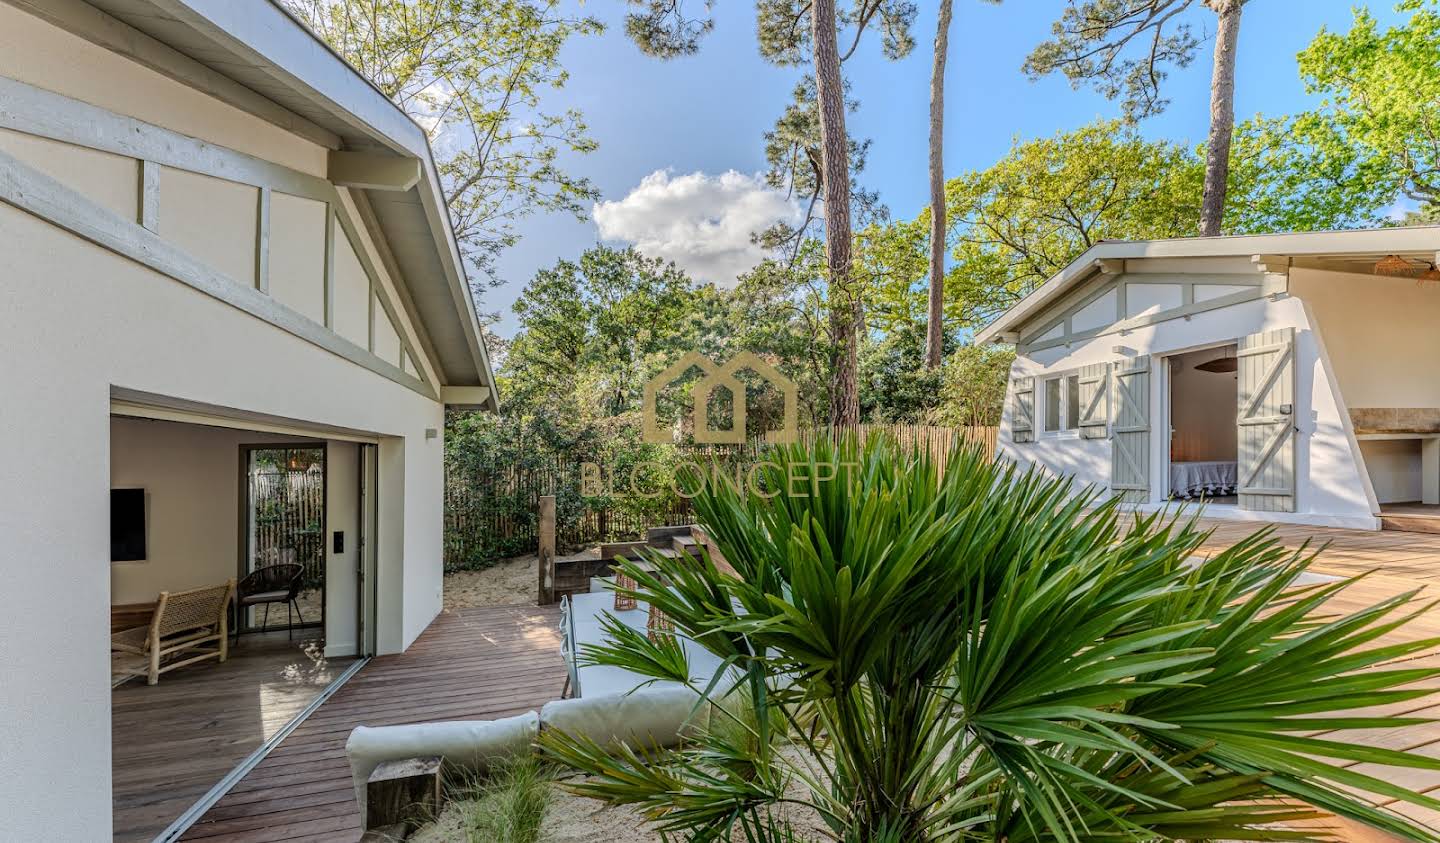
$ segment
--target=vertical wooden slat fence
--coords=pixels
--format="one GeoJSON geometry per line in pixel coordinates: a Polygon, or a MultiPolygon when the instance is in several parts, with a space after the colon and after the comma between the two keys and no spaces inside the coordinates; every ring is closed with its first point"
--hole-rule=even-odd
{"type": "Polygon", "coordinates": [[[309,470],[264,469],[252,471],[249,486],[252,537],[251,544],[254,564],[299,563],[304,567],[303,582],[307,588],[320,587],[324,574],[323,521],[325,504],[323,471],[317,468],[309,470]]]}

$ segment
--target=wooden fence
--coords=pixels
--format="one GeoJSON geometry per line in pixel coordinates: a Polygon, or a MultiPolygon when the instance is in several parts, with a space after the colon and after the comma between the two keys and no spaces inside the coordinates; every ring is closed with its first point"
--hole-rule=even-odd
{"type": "MultiPolygon", "coordinates": [[[[526,459],[524,464],[467,464],[464,469],[448,466],[445,487],[445,563],[448,570],[478,567],[502,558],[534,552],[538,541],[537,507],[542,494],[557,497],[557,542],[561,553],[592,543],[639,539],[649,527],[689,523],[694,516],[688,499],[671,494],[648,500],[625,494],[581,496],[584,457],[555,455],[526,459]]],[[[864,435],[886,433],[900,442],[924,448],[942,468],[953,448],[962,442],[978,442],[987,453],[994,454],[997,429],[992,427],[961,428],[909,425],[862,425],[864,435]]],[[[739,461],[756,461],[769,446],[757,440],[738,446],[676,445],[677,459],[702,461],[712,455],[739,461]]]]}
{"type": "Polygon", "coordinates": [[[323,522],[325,505],[323,470],[260,469],[252,472],[249,484],[252,558],[257,566],[280,563],[300,563],[304,568],[303,582],[306,588],[320,587],[324,576],[324,549],[323,522]]]}

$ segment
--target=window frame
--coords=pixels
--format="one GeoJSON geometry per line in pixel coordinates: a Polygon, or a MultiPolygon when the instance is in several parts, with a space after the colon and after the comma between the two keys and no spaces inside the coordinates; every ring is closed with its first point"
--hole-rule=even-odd
{"type": "Polygon", "coordinates": [[[1080,439],[1080,418],[1081,410],[1078,399],[1080,374],[1078,370],[1069,370],[1045,375],[1038,378],[1039,383],[1036,392],[1036,413],[1040,438],[1053,440],[1080,439]],[[1057,418],[1059,426],[1057,429],[1049,429],[1050,398],[1048,384],[1053,381],[1059,381],[1057,418]],[[1076,404],[1071,407],[1070,394],[1070,384],[1073,378],[1075,389],[1076,404]],[[1074,427],[1066,427],[1073,411],[1075,418],[1074,427]]]}

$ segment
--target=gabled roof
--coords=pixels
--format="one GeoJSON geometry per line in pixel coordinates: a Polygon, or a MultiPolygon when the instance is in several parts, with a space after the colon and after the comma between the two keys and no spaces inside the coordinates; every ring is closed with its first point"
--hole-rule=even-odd
{"type": "Polygon", "coordinates": [[[391,248],[445,386],[490,388],[489,407],[497,408],[493,374],[426,132],[379,90],[274,0],[86,0],[100,15],[76,2],[30,5],[30,10],[63,28],[325,147],[420,161],[420,180],[407,190],[365,190],[379,226],[391,248]]]}
{"type": "Polygon", "coordinates": [[[1096,244],[975,335],[975,343],[1003,342],[1030,319],[1071,290],[1086,282],[1099,271],[1101,261],[1161,258],[1249,257],[1263,263],[1265,259],[1309,259],[1351,262],[1377,259],[1391,253],[1435,262],[1440,251],[1440,225],[1333,231],[1168,239],[1141,241],[1103,241],[1096,244]]]}

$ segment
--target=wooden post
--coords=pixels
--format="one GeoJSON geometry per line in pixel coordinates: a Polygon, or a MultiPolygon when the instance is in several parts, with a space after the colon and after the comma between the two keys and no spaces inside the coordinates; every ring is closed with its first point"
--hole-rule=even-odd
{"type": "Polygon", "coordinates": [[[441,758],[437,756],[384,762],[373,771],[367,781],[365,829],[379,829],[396,825],[409,829],[438,817],[441,806],[441,758]]]}
{"type": "Polygon", "coordinates": [[[556,520],[555,497],[551,495],[539,497],[538,560],[538,583],[537,600],[540,605],[546,605],[554,602],[556,535],[556,520]]]}

